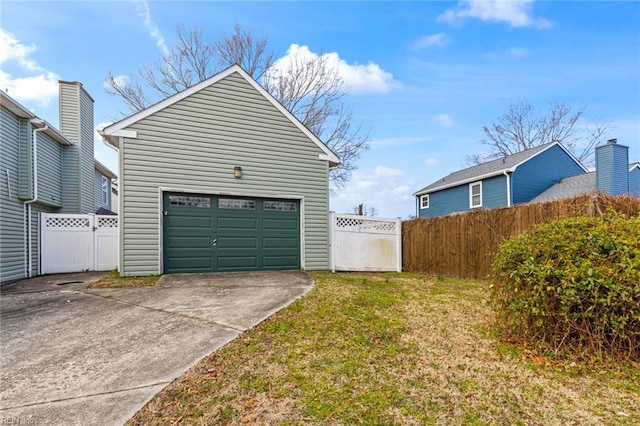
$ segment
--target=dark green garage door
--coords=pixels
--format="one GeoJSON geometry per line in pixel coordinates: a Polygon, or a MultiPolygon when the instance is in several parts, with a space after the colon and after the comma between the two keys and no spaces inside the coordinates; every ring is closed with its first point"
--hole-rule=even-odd
{"type": "Polygon", "coordinates": [[[206,195],[202,194],[163,193],[163,252],[165,273],[259,270],[284,270],[300,268],[300,206],[298,200],[290,200],[206,195]]]}

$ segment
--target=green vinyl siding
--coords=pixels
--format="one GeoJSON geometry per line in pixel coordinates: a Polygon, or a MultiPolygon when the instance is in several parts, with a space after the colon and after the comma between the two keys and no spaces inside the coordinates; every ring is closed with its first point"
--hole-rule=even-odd
{"type": "Polygon", "coordinates": [[[19,165],[21,130],[27,128],[24,124],[25,120],[19,118],[4,108],[0,108],[0,164],[1,169],[0,178],[0,283],[25,277],[25,245],[24,232],[25,226],[23,205],[19,197],[20,169],[19,165]]]}
{"type": "Polygon", "coordinates": [[[42,132],[37,132],[38,154],[38,198],[39,202],[55,207],[60,207],[62,204],[62,180],[63,158],[63,146],[58,143],[50,137],[42,132]]]}
{"type": "Polygon", "coordinates": [[[63,206],[61,213],[94,213],[94,153],[93,134],[94,130],[93,117],[93,100],[79,83],[70,83],[60,82],[60,129],[69,140],[73,142],[72,146],[65,147],[64,152],[63,186],[62,190],[63,206]]]}
{"type": "Polygon", "coordinates": [[[95,213],[94,202],[94,182],[93,182],[95,171],[94,148],[94,130],[93,101],[82,87],[78,87],[79,92],[80,114],[79,120],[81,125],[80,132],[81,143],[80,150],[80,213],[95,213]]]}
{"type": "Polygon", "coordinates": [[[31,126],[28,119],[19,117],[2,107],[0,140],[1,144],[0,161],[2,173],[0,175],[0,283],[28,277],[28,249],[32,254],[32,275],[38,275],[39,212],[53,212],[60,202],[61,194],[60,188],[62,175],[62,151],[63,147],[43,132],[37,132],[38,144],[38,202],[31,205],[31,239],[27,248],[28,207],[23,202],[33,197],[31,135],[31,126]]]}
{"type": "Polygon", "coordinates": [[[65,84],[60,84],[59,90],[60,102],[60,129],[68,139],[72,141],[73,145],[65,147],[63,158],[63,182],[62,193],[63,205],[61,213],[80,213],[80,193],[79,188],[80,170],[80,148],[79,144],[80,136],[80,123],[78,119],[80,112],[77,86],[65,84]]]}
{"type": "Polygon", "coordinates": [[[302,199],[301,225],[304,229],[304,267],[309,270],[328,269],[328,162],[317,157],[324,153],[276,108],[238,74],[234,73],[226,78],[139,121],[126,129],[137,131],[137,139],[125,139],[121,145],[122,179],[120,190],[122,217],[122,246],[121,255],[123,275],[140,275],[158,273],[160,269],[159,240],[159,187],[181,189],[196,192],[245,194],[262,197],[290,197],[302,199]],[[234,166],[242,166],[242,179],[236,179],[233,175],[234,166]]]}

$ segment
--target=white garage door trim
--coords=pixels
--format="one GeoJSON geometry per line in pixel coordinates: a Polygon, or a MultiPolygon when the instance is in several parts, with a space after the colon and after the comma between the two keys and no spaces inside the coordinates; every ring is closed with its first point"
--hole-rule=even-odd
{"type": "Polygon", "coordinates": [[[207,190],[192,188],[158,187],[158,194],[158,255],[159,275],[164,273],[163,231],[163,198],[164,192],[173,192],[189,194],[201,194],[217,196],[228,196],[285,199],[298,200],[300,203],[300,268],[305,271],[305,221],[305,196],[300,196],[287,194],[271,193],[235,192],[207,190]]]}

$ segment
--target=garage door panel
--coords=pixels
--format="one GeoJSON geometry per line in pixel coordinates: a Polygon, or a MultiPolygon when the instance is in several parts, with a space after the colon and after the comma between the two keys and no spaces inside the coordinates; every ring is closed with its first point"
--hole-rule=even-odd
{"type": "Polygon", "coordinates": [[[263,237],[263,242],[262,247],[266,249],[273,249],[271,248],[280,249],[290,249],[296,251],[298,250],[297,243],[298,239],[294,237],[263,237]]]}
{"type": "Polygon", "coordinates": [[[187,236],[172,236],[167,239],[168,245],[167,243],[166,248],[194,248],[199,249],[204,248],[210,251],[211,245],[211,240],[209,237],[187,236]]]}
{"type": "MultiPolygon", "coordinates": [[[[293,220],[290,216],[289,218],[264,218],[262,224],[262,228],[266,231],[273,230],[277,231],[284,230],[291,230],[298,231],[299,227],[297,220],[293,220]]],[[[298,219],[294,217],[293,219],[298,219]]]]}
{"type": "Polygon", "coordinates": [[[230,217],[219,217],[217,223],[217,230],[256,230],[258,222],[256,218],[230,217]]]}
{"type": "Polygon", "coordinates": [[[211,269],[211,256],[202,256],[198,257],[190,256],[185,257],[171,257],[171,263],[172,269],[178,270],[189,271],[189,270],[194,271],[207,271],[211,269]]]}
{"type": "Polygon", "coordinates": [[[197,228],[201,229],[203,228],[212,229],[212,217],[194,216],[181,216],[175,215],[167,218],[167,226],[171,228],[197,228]]]}
{"type": "Polygon", "coordinates": [[[218,250],[231,249],[258,249],[258,237],[233,237],[227,236],[225,237],[219,237],[217,246],[218,250]]]}
{"type": "Polygon", "coordinates": [[[218,256],[218,266],[217,264],[219,270],[234,270],[251,269],[255,270],[258,266],[258,256],[244,256],[240,255],[238,256],[218,256]]]}
{"type": "Polygon", "coordinates": [[[272,256],[264,255],[263,258],[263,268],[296,269],[299,267],[297,257],[296,255],[288,256],[272,256]]]}

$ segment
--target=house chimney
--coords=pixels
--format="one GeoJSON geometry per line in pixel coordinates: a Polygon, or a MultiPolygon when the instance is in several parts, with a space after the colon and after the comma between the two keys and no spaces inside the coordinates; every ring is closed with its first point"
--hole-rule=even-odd
{"type": "Polygon", "coordinates": [[[628,147],[617,143],[617,139],[609,139],[606,144],[598,146],[595,150],[596,158],[596,189],[611,195],[616,195],[627,194],[629,191],[629,178],[628,147]]]}
{"type": "Polygon", "coordinates": [[[62,132],[74,145],[65,148],[63,152],[63,179],[65,186],[63,193],[63,206],[62,213],[93,213],[93,186],[95,169],[94,156],[94,126],[93,99],[83,87],[81,83],[74,81],[59,81],[59,127],[62,132]]]}

